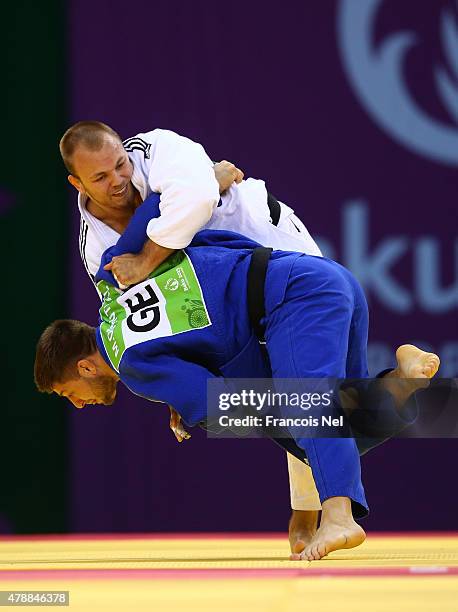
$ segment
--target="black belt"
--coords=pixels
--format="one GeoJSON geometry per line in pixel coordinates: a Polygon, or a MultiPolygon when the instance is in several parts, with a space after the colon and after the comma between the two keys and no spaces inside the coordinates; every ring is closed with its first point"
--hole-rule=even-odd
{"type": "Polygon", "coordinates": [[[271,221],[274,226],[278,226],[281,214],[281,207],[279,202],[273,195],[268,192],[267,195],[267,202],[269,209],[270,213],[271,221]]]}
{"type": "Polygon", "coordinates": [[[249,267],[247,278],[247,299],[249,319],[253,327],[255,333],[259,340],[264,340],[264,331],[261,325],[261,320],[265,315],[264,292],[265,281],[268,264],[271,254],[273,248],[258,247],[253,250],[249,267]]]}

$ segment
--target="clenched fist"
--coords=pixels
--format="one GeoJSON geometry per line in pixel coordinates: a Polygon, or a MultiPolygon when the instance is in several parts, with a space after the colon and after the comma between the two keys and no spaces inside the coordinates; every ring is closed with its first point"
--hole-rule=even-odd
{"type": "Polygon", "coordinates": [[[232,183],[240,183],[244,177],[244,173],[239,169],[232,163],[226,160],[222,160],[214,165],[214,170],[215,176],[219,184],[219,190],[220,194],[222,193],[232,185],[232,183]]]}

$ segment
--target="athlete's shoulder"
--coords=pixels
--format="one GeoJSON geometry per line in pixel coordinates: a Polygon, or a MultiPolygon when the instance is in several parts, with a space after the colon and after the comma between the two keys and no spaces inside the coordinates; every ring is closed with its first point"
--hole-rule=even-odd
{"type": "Polygon", "coordinates": [[[158,128],[151,131],[136,134],[136,135],[126,139],[123,142],[124,147],[128,153],[132,153],[137,150],[143,152],[146,159],[148,159],[155,148],[158,147],[162,148],[172,146],[178,146],[187,143],[197,144],[189,138],[168,129],[158,128]]]}
{"type": "MultiPolygon", "coordinates": [[[[164,156],[171,148],[176,148],[177,141],[180,137],[169,130],[157,128],[151,131],[137,134],[123,141],[123,146],[136,169],[141,171],[146,178],[153,164],[157,161],[158,155],[164,156]]],[[[138,176],[133,179],[139,180],[138,176]]]]}
{"type": "Polygon", "coordinates": [[[160,128],[156,128],[148,132],[139,133],[123,141],[124,148],[128,151],[132,151],[138,148],[144,148],[148,145],[153,145],[162,140],[173,140],[181,138],[183,137],[170,130],[160,128]]]}
{"type": "Polygon", "coordinates": [[[143,153],[145,158],[149,160],[152,145],[157,141],[157,137],[156,130],[146,133],[140,133],[132,137],[125,139],[123,142],[124,149],[129,153],[133,153],[137,151],[143,153]]]}

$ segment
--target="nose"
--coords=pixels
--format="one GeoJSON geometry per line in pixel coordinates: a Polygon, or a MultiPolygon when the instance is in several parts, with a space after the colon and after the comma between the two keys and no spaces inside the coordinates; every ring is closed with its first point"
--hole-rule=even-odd
{"type": "Polygon", "coordinates": [[[111,187],[115,189],[122,186],[124,179],[122,175],[118,170],[114,170],[110,177],[111,179],[111,187]]]}
{"type": "Polygon", "coordinates": [[[81,409],[85,407],[86,403],[86,402],[78,398],[69,398],[71,402],[77,409],[81,409]]]}

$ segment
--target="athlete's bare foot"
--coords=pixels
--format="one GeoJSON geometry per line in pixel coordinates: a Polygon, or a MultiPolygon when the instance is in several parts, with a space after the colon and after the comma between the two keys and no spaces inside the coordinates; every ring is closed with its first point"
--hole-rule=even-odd
{"type": "MultiPolygon", "coordinates": [[[[430,380],[438,371],[440,364],[440,359],[436,354],[426,352],[413,345],[406,344],[399,347],[396,352],[397,367],[378,379],[379,388],[389,392],[393,397],[396,407],[400,410],[404,408],[408,399],[418,390],[428,388],[430,384],[430,380]]],[[[351,417],[353,412],[360,407],[359,390],[349,387],[339,391],[339,399],[347,417],[351,417]]]]}
{"type": "Polygon", "coordinates": [[[353,548],[358,546],[364,542],[366,535],[363,529],[352,519],[345,522],[338,523],[322,524],[309,544],[300,555],[300,559],[306,559],[310,561],[317,560],[336,550],[353,548]]]}
{"type": "Polygon", "coordinates": [[[318,511],[303,511],[293,510],[292,513],[289,524],[289,540],[291,552],[290,560],[300,560],[300,555],[311,541],[317,530],[318,522],[318,511]]]}
{"type": "Polygon", "coordinates": [[[400,377],[408,379],[431,378],[436,374],[439,368],[440,360],[436,354],[426,352],[413,345],[406,344],[399,347],[396,352],[396,356],[400,377]]]}
{"type": "Polygon", "coordinates": [[[298,558],[311,561],[320,559],[335,550],[352,548],[361,544],[365,539],[366,535],[363,529],[354,521],[351,511],[351,503],[348,497],[335,497],[327,499],[323,503],[323,509],[320,527],[298,558]]]}
{"type": "Polygon", "coordinates": [[[396,352],[397,367],[380,380],[380,385],[387,390],[393,395],[397,408],[402,409],[411,395],[418,390],[427,388],[430,384],[430,380],[437,372],[441,361],[437,355],[423,351],[415,346],[406,344],[399,347],[396,352]]]}

